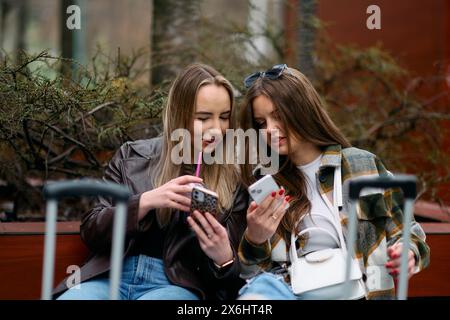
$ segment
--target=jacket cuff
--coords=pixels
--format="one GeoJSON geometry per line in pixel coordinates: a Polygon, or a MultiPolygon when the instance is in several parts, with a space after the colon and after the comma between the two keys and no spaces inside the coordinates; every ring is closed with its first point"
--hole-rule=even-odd
{"type": "MultiPolygon", "coordinates": [[[[409,249],[414,253],[415,263],[413,274],[415,274],[421,271],[422,270],[421,263],[421,258],[420,253],[418,247],[414,241],[410,241],[409,245],[409,249]]],[[[401,244],[403,243],[401,238],[394,244],[401,244]]]]}
{"type": "Polygon", "coordinates": [[[232,247],[233,253],[233,259],[234,259],[233,263],[229,266],[225,267],[225,270],[220,270],[215,267],[214,262],[213,260],[208,258],[208,264],[213,273],[215,278],[220,280],[221,279],[232,277],[240,273],[238,269],[239,265],[239,261],[237,255],[232,247]]]}
{"type": "Polygon", "coordinates": [[[414,243],[410,243],[410,250],[412,250],[414,254],[415,260],[414,274],[415,274],[421,271],[420,256],[420,254],[417,245],[414,243]]]}
{"type": "Polygon", "coordinates": [[[253,264],[257,264],[269,258],[271,253],[271,248],[270,241],[268,240],[262,244],[258,245],[253,243],[248,240],[244,232],[239,248],[239,257],[241,261],[245,264],[249,265],[253,264]]]}
{"type": "Polygon", "coordinates": [[[127,221],[127,233],[125,234],[134,234],[139,231],[140,227],[140,222],[138,225],[138,223],[139,201],[142,194],[138,194],[136,195],[132,195],[130,198],[128,202],[127,221]]]}

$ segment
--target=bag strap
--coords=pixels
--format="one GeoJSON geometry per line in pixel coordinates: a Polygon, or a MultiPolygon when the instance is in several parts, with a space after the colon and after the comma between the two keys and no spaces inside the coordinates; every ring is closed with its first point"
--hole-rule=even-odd
{"type": "Polygon", "coordinates": [[[345,242],[341,242],[329,231],[323,228],[319,227],[310,227],[300,231],[296,237],[292,231],[291,234],[291,243],[289,253],[291,263],[296,260],[298,259],[297,251],[295,243],[296,239],[297,238],[301,236],[307,232],[311,230],[319,230],[324,232],[328,234],[343,251],[344,253],[347,250],[343,249],[342,249],[345,242]]]}
{"type": "Polygon", "coordinates": [[[328,234],[335,242],[339,247],[342,245],[340,242],[331,232],[324,228],[318,227],[310,227],[303,230],[299,233],[297,234],[297,238],[301,236],[311,230],[317,230],[322,231],[328,234]]]}
{"type": "Polygon", "coordinates": [[[337,166],[335,169],[334,176],[333,198],[334,205],[338,208],[342,207],[343,203],[342,188],[342,179],[341,166],[337,166]]]}
{"type": "MultiPolygon", "coordinates": [[[[339,207],[341,207],[343,202],[342,197],[342,183],[341,166],[336,166],[334,174],[333,199],[333,203],[331,208],[333,220],[331,221],[337,232],[339,237],[339,241],[332,233],[325,229],[318,227],[312,227],[301,231],[298,235],[299,237],[309,230],[314,229],[319,229],[329,234],[336,242],[342,250],[344,254],[347,254],[347,250],[339,217],[339,207]]],[[[290,257],[292,262],[294,258],[298,258],[295,244],[296,236],[292,231],[291,236],[290,257]]],[[[328,218],[324,216],[325,220],[328,218]]]]}
{"type": "Polygon", "coordinates": [[[291,264],[292,264],[299,259],[298,258],[295,242],[295,236],[294,232],[291,232],[291,242],[289,252],[289,256],[291,264]]]}
{"type": "Polygon", "coordinates": [[[337,166],[335,169],[334,174],[333,198],[333,206],[332,215],[334,219],[334,225],[337,230],[341,244],[341,248],[345,254],[347,253],[347,249],[340,220],[339,213],[339,207],[342,207],[343,203],[342,188],[342,181],[341,166],[337,166]]]}
{"type": "MultiPolygon", "coordinates": [[[[332,216],[335,223],[333,224],[337,230],[341,244],[341,250],[345,257],[348,253],[343,235],[342,226],[340,222],[339,213],[339,206],[342,206],[342,186],[341,167],[337,166],[335,169],[334,181],[333,196],[333,201],[332,212],[332,216]]],[[[295,242],[295,233],[291,231],[291,243],[289,253],[290,260],[292,264],[299,260],[297,253],[295,242]]],[[[313,227],[300,231],[299,236],[312,229],[320,229],[326,232],[332,236],[335,241],[337,240],[335,236],[331,234],[328,230],[322,228],[316,227],[313,227]]],[[[356,260],[352,257],[351,263],[355,264],[356,260]]]]}

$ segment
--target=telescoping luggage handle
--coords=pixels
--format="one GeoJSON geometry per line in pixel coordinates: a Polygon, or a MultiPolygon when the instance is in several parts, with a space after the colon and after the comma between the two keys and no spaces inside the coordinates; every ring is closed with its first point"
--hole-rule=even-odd
{"type": "Polygon", "coordinates": [[[405,200],[404,205],[403,229],[402,244],[401,265],[398,290],[397,295],[397,300],[406,300],[408,287],[408,254],[410,246],[410,231],[413,212],[413,206],[416,195],[416,177],[412,175],[399,175],[392,177],[364,178],[360,178],[350,181],[349,188],[350,205],[349,214],[349,227],[348,232],[349,236],[348,243],[348,252],[346,264],[346,284],[345,297],[349,296],[350,285],[349,276],[350,278],[351,258],[354,254],[354,245],[349,245],[355,243],[356,237],[356,227],[357,223],[356,206],[356,201],[359,197],[360,191],[364,188],[368,187],[375,188],[387,188],[400,187],[403,191],[405,200]]]}
{"type": "Polygon", "coordinates": [[[58,200],[66,197],[77,196],[109,196],[116,200],[116,208],[114,218],[113,234],[111,260],[110,287],[110,299],[117,300],[119,296],[119,286],[122,267],[123,251],[125,231],[127,204],[130,194],[129,190],[124,186],[118,184],[99,181],[99,180],[86,179],[82,180],[67,181],[50,183],[44,186],[43,195],[47,199],[46,212],[46,229],[44,249],[44,262],[43,269],[41,298],[45,300],[50,300],[52,291],[54,270],[57,206],[58,200]]]}

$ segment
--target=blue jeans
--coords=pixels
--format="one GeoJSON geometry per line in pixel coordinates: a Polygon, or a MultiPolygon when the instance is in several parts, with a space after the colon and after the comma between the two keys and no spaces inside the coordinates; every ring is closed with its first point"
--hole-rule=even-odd
{"type": "MultiPolygon", "coordinates": [[[[120,286],[120,298],[126,300],[199,300],[199,297],[188,289],[172,284],[167,277],[164,271],[163,260],[143,255],[138,256],[131,256],[126,258],[123,263],[122,274],[120,286]]],[[[105,300],[109,299],[109,277],[105,277],[96,278],[89,280],[80,284],[79,288],[73,287],[58,297],[58,300],[105,300]]]]}
{"type": "MultiPolygon", "coordinates": [[[[240,289],[238,299],[241,300],[304,300],[311,299],[311,295],[307,296],[294,294],[290,285],[285,282],[283,276],[268,272],[264,272],[248,280],[247,284],[240,289]]],[[[362,297],[356,300],[366,300],[366,297],[362,297]]]]}
{"type": "Polygon", "coordinates": [[[240,289],[238,299],[243,300],[297,300],[300,298],[294,294],[291,288],[284,280],[283,276],[267,272],[264,272],[248,280],[247,284],[240,289]]]}

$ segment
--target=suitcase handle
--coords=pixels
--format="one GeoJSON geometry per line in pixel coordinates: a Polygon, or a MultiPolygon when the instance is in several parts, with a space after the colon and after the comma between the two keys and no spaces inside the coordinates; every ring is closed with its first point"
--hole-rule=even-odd
{"type": "Polygon", "coordinates": [[[92,179],[82,179],[84,180],[65,181],[50,183],[45,185],[43,191],[44,197],[49,200],[57,200],[65,197],[78,196],[76,197],[85,196],[110,196],[119,201],[125,202],[130,198],[130,193],[126,187],[114,183],[101,181],[92,179]]]}
{"type": "Polygon", "coordinates": [[[130,192],[125,186],[91,179],[85,179],[81,180],[56,182],[45,185],[43,191],[44,195],[47,200],[46,217],[46,230],[44,248],[44,254],[41,297],[45,300],[50,300],[53,286],[54,263],[55,257],[56,228],[57,212],[57,203],[59,199],[71,196],[110,196],[116,199],[113,227],[113,232],[111,254],[110,289],[110,299],[117,300],[119,297],[119,288],[121,275],[124,246],[127,208],[127,203],[130,196],[130,192]]]}
{"type": "Polygon", "coordinates": [[[350,282],[349,280],[351,268],[351,259],[354,254],[354,244],[356,240],[357,226],[357,216],[355,203],[359,196],[361,190],[366,187],[381,188],[386,188],[399,187],[403,189],[405,199],[404,203],[403,214],[402,242],[403,244],[401,256],[401,261],[399,283],[397,290],[397,300],[406,300],[408,287],[408,252],[410,247],[411,227],[411,222],[413,218],[414,202],[416,195],[416,177],[412,175],[398,175],[392,177],[360,178],[350,181],[349,188],[349,195],[350,201],[349,212],[348,235],[348,254],[346,260],[346,272],[345,279],[346,283],[344,296],[348,297],[350,292],[350,282]]]}
{"type": "Polygon", "coordinates": [[[365,187],[382,188],[388,188],[399,187],[403,190],[405,198],[410,199],[415,199],[416,195],[416,184],[417,180],[415,176],[407,175],[397,175],[399,176],[391,177],[365,178],[360,178],[350,181],[349,186],[349,194],[350,200],[355,200],[359,198],[360,191],[365,187]]]}

